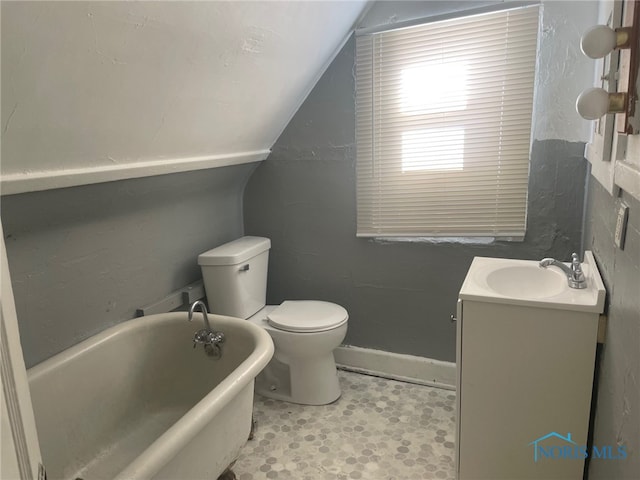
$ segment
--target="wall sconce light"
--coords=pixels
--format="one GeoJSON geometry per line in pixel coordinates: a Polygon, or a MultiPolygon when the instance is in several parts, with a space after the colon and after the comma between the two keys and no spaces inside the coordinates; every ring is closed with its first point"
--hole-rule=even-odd
{"type": "MultiPolygon", "coordinates": [[[[589,58],[596,59],[604,57],[615,50],[622,50],[619,70],[616,75],[618,92],[610,93],[601,88],[590,88],[580,94],[576,102],[576,110],[584,118],[588,120],[596,120],[609,113],[621,114],[616,117],[619,132],[629,134],[637,133],[640,126],[640,119],[636,117],[640,112],[636,112],[636,104],[638,100],[638,92],[636,86],[638,71],[640,67],[640,3],[633,0],[623,0],[623,27],[614,29],[604,25],[597,25],[586,31],[581,40],[581,50],[589,58]]],[[[603,80],[610,80],[607,75],[603,80]]]]}
{"type": "Polygon", "coordinates": [[[589,88],[580,94],[576,102],[576,110],[582,117],[588,120],[596,120],[608,113],[621,113],[626,111],[626,104],[627,97],[626,93],[609,93],[605,90],[601,88],[589,88]]]}
{"type": "Polygon", "coordinates": [[[588,57],[594,59],[602,58],[616,49],[630,48],[631,43],[632,29],[628,27],[613,29],[605,25],[598,25],[587,30],[581,39],[581,51],[588,57]]]}

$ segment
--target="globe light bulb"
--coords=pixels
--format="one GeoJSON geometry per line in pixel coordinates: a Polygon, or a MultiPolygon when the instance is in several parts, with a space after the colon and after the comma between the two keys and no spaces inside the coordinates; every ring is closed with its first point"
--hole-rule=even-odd
{"type": "Polygon", "coordinates": [[[581,93],[578,97],[576,103],[576,109],[579,115],[588,120],[595,120],[605,115],[609,110],[609,93],[601,88],[589,88],[581,93]]]}
{"type": "Polygon", "coordinates": [[[585,32],[581,39],[581,49],[584,54],[590,58],[595,59],[601,58],[605,56],[615,49],[617,45],[617,36],[615,31],[606,25],[598,25],[591,28],[585,32]]]}

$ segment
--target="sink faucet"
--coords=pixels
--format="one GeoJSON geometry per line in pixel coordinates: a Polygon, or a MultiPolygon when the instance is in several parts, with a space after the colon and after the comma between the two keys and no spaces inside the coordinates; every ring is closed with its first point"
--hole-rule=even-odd
{"type": "Polygon", "coordinates": [[[558,261],[552,258],[544,258],[539,262],[539,266],[545,268],[549,266],[555,266],[561,269],[566,274],[568,281],[569,288],[582,289],[586,288],[586,282],[577,253],[573,253],[572,258],[571,267],[567,267],[564,263],[558,261]]]}
{"type": "Polygon", "coordinates": [[[197,307],[199,307],[202,313],[205,325],[205,328],[197,331],[194,336],[194,349],[197,344],[202,344],[206,347],[212,345],[218,347],[226,340],[222,332],[216,332],[212,330],[209,322],[207,310],[205,304],[201,301],[195,301],[191,306],[189,310],[188,317],[189,321],[193,321],[193,315],[197,307]]]}

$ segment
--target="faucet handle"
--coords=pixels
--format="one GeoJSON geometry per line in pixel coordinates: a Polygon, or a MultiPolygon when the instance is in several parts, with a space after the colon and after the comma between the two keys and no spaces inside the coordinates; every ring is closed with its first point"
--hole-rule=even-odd
{"type": "Polygon", "coordinates": [[[571,287],[581,289],[586,288],[586,281],[581,265],[579,258],[577,253],[572,253],[572,275],[569,281],[571,287]]]}
{"type": "Polygon", "coordinates": [[[211,337],[210,337],[213,344],[215,344],[219,345],[224,343],[226,339],[224,333],[222,332],[211,332],[211,337]]]}
{"type": "Polygon", "coordinates": [[[582,273],[581,264],[579,257],[577,253],[572,253],[572,269],[576,274],[580,274],[582,273]]]}
{"type": "Polygon", "coordinates": [[[220,345],[225,342],[225,338],[224,333],[220,332],[216,332],[205,329],[201,329],[196,332],[193,339],[194,347],[195,348],[196,344],[212,345],[210,344],[220,345]]]}

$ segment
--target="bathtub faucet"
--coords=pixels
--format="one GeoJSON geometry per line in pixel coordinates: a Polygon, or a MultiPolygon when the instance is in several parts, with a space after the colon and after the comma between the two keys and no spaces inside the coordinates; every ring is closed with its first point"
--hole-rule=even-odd
{"type": "Polygon", "coordinates": [[[561,269],[567,277],[569,288],[580,289],[586,288],[586,282],[584,274],[582,270],[578,255],[573,252],[572,257],[571,267],[567,267],[564,263],[558,261],[552,258],[545,258],[539,262],[539,266],[545,268],[549,266],[555,266],[561,269]]]}
{"type": "Polygon", "coordinates": [[[202,313],[205,325],[205,328],[199,330],[195,333],[193,341],[195,349],[197,344],[203,344],[205,347],[213,345],[219,347],[225,340],[224,334],[221,332],[217,332],[211,329],[208,317],[208,313],[205,304],[201,301],[196,301],[190,306],[188,317],[189,321],[192,321],[194,312],[198,306],[202,313]]]}

